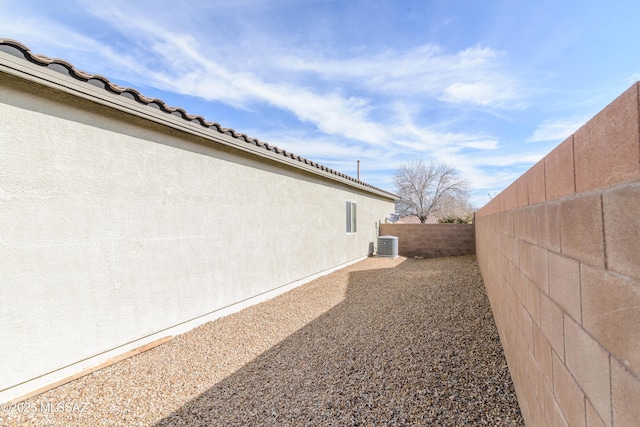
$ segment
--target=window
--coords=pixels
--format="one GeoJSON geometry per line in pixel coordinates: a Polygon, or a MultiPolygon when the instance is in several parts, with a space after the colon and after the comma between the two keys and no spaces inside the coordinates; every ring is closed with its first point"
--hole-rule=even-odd
{"type": "Polygon", "coordinates": [[[357,206],[356,202],[346,201],[346,233],[357,233],[357,206]]]}

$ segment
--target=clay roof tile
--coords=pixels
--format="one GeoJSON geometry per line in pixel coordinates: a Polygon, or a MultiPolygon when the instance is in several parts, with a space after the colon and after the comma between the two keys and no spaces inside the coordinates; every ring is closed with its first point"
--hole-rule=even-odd
{"type": "Polygon", "coordinates": [[[29,48],[17,41],[0,37],[0,51],[19,57],[36,64],[72,77],[76,79],[151,107],[182,118],[188,121],[198,123],[204,127],[215,130],[220,133],[225,134],[237,139],[266,149],[277,154],[297,160],[303,163],[349,180],[378,191],[385,191],[300,156],[254,138],[249,137],[230,128],[225,128],[215,122],[208,122],[203,117],[189,114],[183,109],[169,106],[162,100],[145,96],[135,89],[119,86],[102,75],[90,73],[77,69],[71,64],[63,60],[32,53],[29,48]]]}

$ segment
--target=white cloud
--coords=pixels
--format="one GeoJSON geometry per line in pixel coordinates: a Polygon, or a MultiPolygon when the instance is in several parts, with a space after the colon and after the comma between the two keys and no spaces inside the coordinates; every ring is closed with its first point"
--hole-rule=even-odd
{"type": "Polygon", "coordinates": [[[46,52],[33,52],[37,54],[43,54],[51,57],[57,55],[56,52],[64,52],[69,50],[76,51],[80,49],[89,49],[101,47],[91,39],[65,26],[51,20],[44,16],[40,16],[36,15],[15,17],[8,14],[0,14],[0,26],[3,32],[2,37],[9,37],[27,45],[30,49],[33,45],[42,46],[46,48],[46,52]],[[50,37],[50,34],[57,34],[59,37],[50,37]],[[39,31],[32,31],[35,27],[39,31]]]}
{"type": "Polygon", "coordinates": [[[493,150],[498,148],[499,144],[497,140],[489,138],[481,139],[465,141],[461,142],[459,146],[467,148],[472,148],[484,150],[493,150]]]}
{"type": "Polygon", "coordinates": [[[475,156],[469,159],[469,161],[473,162],[479,166],[506,167],[517,165],[532,165],[536,163],[544,157],[544,154],[540,153],[514,153],[510,154],[485,156],[475,156]]]}
{"type": "Polygon", "coordinates": [[[480,105],[490,105],[499,100],[498,91],[490,84],[484,82],[466,83],[456,82],[445,88],[443,94],[440,99],[448,102],[459,103],[469,102],[480,105]]]}
{"type": "Polygon", "coordinates": [[[407,96],[427,96],[440,99],[447,102],[459,103],[464,102],[484,106],[505,107],[522,104],[517,82],[504,61],[504,54],[485,47],[472,47],[452,54],[444,53],[438,45],[429,44],[405,51],[398,51],[390,49],[352,57],[337,58],[329,57],[318,58],[301,51],[297,56],[280,55],[273,60],[283,69],[315,74],[328,81],[348,82],[374,92],[407,96]]]}
{"type": "MultiPolygon", "coordinates": [[[[126,39],[126,51],[115,52],[113,47],[75,34],[72,30],[59,28],[56,33],[71,35],[62,39],[71,39],[79,56],[92,54],[95,58],[90,62],[107,77],[225,103],[239,109],[251,110],[267,105],[286,111],[328,135],[338,136],[376,146],[394,145],[403,149],[429,152],[449,143],[462,148],[494,149],[498,144],[491,138],[435,130],[417,124],[420,119],[396,109],[397,100],[418,96],[486,107],[504,105],[517,98],[516,90],[504,90],[506,86],[515,86],[501,61],[504,55],[487,47],[473,47],[453,53],[443,53],[441,47],[433,43],[402,51],[387,49],[354,57],[328,57],[310,60],[318,53],[292,48],[286,50],[276,44],[265,51],[265,41],[242,40],[238,57],[228,57],[229,47],[208,43],[210,35],[164,29],[134,6],[105,3],[92,3],[82,5],[96,18],[106,22],[126,39]],[[351,88],[362,88],[362,92],[345,92],[339,87],[343,84],[351,88]],[[247,57],[255,64],[251,67],[246,66],[247,57]],[[298,56],[290,56],[290,51],[298,52],[298,56]]],[[[192,18],[182,16],[184,22],[192,18]]]]}
{"type": "MultiPolygon", "coordinates": [[[[107,24],[109,37],[88,37],[70,27],[46,19],[21,23],[19,37],[29,32],[26,28],[42,28],[37,34],[57,34],[48,43],[73,54],[93,67],[85,71],[102,73],[110,78],[224,103],[237,109],[286,113],[285,124],[273,123],[272,128],[238,130],[340,171],[352,173],[359,158],[367,182],[390,189],[389,171],[402,162],[417,158],[447,161],[453,164],[478,187],[495,189],[504,183],[505,173],[488,172],[487,165],[504,168],[538,161],[538,155],[494,153],[501,145],[499,139],[487,131],[459,127],[457,114],[471,110],[487,111],[520,108],[523,101],[522,86],[512,68],[507,54],[485,46],[476,46],[449,52],[439,45],[431,43],[411,48],[352,46],[344,50],[317,50],[291,42],[287,37],[279,38],[260,27],[253,35],[251,22],[242,22],[242,28],[230,35],[208,28],[187,25],[197,19],[187,7],[174,20],[157,21],[154,17],[163,13],[160,5],[150,12],[136,3],[91,2],[76,4],[107,24]]],[[[241,17],[239,9],[224,16],[232,21],[241,17]]],[[[9,20],[0,18],[0,24],[9,26],[9,20]]],[[[283,0],[283,7],[294,3],[283,0]]]]}
{"type": "Polygon", "coordinates": [[[573,117],[573,118],[554,120],[546,120],[542,122],[534,132],[532,136],[527,139],[528,142],[561,141],[565,139],[577,131],[588,119],[584,117],[573,117]]]}
{"type": "Polygon", "coordinates": [[[279,130],[268,132],[261,132],[260,137],[265,141],[314,161],[319,161],[329,159],[336,159],[353,163],[358,159],[388,159],[387,150],[383,147],[374,147],[364,144],[355,144],[352,142],[346,143],[342,138],[317,132],[292,129],[277,129],[279,130]]]}

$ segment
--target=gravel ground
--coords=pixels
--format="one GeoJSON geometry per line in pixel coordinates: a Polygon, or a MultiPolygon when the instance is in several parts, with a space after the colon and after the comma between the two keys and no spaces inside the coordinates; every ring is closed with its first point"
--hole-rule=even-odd
{"type": "Polygon", "coordinates": [[[524,425],[475,257],[467,256],[440,259],[370,258],[309,283],[273,299],[209,323],[177,337],[170,342],[25,401],[23,405],[38,409],[32,413],[0,412],[0,426],[288,426],[520,426],[524,425]],[[66,405],[71,412],[42,412],[41,404],[66,405]]]}

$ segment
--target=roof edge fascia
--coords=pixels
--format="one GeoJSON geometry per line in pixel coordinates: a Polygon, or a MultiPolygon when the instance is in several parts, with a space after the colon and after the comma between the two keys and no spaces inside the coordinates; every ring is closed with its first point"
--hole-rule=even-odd
{"type": "Polygon", "coordinates": [[[266,143],[262,143],[243,134],[237,135],[235,131],[221,128],[221,132],[202,125],[199,120],[185,120],[178,110],[177,115],[159,109],[77,79],[67,74],[32,62],[0,50],[0,71],[60,91],[136,116],[140,118],[200,137],[213,143],[229,147],[251,155],[277,162],[314,175],[392,200],[398,199],[397,195],[369,185],[312,161],[299,157],[266,143]]]}

